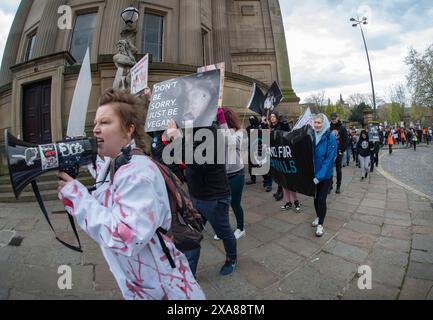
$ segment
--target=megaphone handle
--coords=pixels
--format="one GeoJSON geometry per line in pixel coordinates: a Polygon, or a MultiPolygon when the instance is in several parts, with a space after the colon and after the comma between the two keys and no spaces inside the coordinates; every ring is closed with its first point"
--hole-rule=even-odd
{"type": "Polygon", "coordinates": [[[67,214],[74,233],[78,243],[78,247],[76,246],[71,245],[65,242],[58,237],[55,230],[54,229],[50,220],[45,206],[41,196],[39,190],[37,183],[34,179],[31,183],[33,190],[39,205],[50,227],[55,235],[57,240],[65,246],[75,251],[83,253],[81,244],[76,228],[75,223],[72,217],[68,214],[67,214]]]}

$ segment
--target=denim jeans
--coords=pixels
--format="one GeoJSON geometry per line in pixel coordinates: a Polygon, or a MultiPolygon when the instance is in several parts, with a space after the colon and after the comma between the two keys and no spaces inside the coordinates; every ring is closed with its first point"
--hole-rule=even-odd
{"type": "Polygon", "coordinates": [[[245,180],[244,174],[239,174],[229,178],[229,183],[231,194],[231,206],[235,215],[237,223],[237,229],[244,231],[244,214],[243,209],[241,205],[242,196],[245,180]]]}
{"type": "Polygon", "coordinates": [[[185,255],[189,263],[190,268],[194,277],[196,277],[196,274],[198,262],[200,255],[201,248],[199,247],[200,248],[189,250],[180,251],[185,255]]]}
{"type": "Polygon", "coordinates": [[[226,257],[235,262],[237,258],[237,245],[235,236],[229,222],[229,208],[231,201],[231,196],[216,200],[200,200],[191,196],[192,203],[195,209],[197,209],[203,217],[205,222],[209,221],[216,234],[223,242],[226,253],[226,257]]]}
{"type": "Polygon", "coordinates": [[[345,160],[344,164],[346,165],[346,164],[348,165],[350,161],[350,150],[351,152],[350,148],[347,148],[345,153],[345,157],[344,162],[345,160]]]}
{"type": "Polygon", "coordinates": [[[272,188],[272,178],[270,174],[268,174],[263,176],[264,178],[263,185],[264,187],[268,187],[272,188]]]}

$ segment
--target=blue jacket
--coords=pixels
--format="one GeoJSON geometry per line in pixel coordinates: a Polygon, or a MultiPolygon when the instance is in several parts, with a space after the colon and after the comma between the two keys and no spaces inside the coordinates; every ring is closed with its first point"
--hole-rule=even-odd
{"type": "Polygon", "coordinates": [[[330,179],[333,175],[334,163],[336,157],[337,151],[337,144],[335,136],[328,129],[322,136],[320,141],[316,146],[315,137],[313,133],[314,162],[315,174],[315,178],[321,182],[322,181],[330,179]]]}

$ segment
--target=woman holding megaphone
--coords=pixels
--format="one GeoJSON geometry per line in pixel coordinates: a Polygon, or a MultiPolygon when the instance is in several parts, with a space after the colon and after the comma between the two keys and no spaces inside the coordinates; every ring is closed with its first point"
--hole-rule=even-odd
{"type": "Polygon", "coordinates": [[[165,182],[158,168],[148,157],[135,155],[129,151],[136,148],[144,149],[144,129],[145,117],[141,100],[125,92],[109,89],[101,96],[95,118],[93,132],[98,144],[98,152],[101,157],[105,157],[105,161],[99,159],[95,173],[96,189],[91,195],[86,187],[63,172],[59,173],[59,196],[69,214],[75,217],[82,229],[98,243],[125,299],[205,299],[204,294],[192,274],[187,260],[183,254],[176,249],[170,238],[160,233],[159,229],[169,230],[171,223],[171,214],[165,182]],[[163,247],[168,248],[171,258],[166,255],[163,247]]]}

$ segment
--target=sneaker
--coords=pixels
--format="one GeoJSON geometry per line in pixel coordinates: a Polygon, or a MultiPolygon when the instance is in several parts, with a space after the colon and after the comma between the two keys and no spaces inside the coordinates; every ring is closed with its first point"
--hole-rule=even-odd
{"type": "Polygon", "coordinates": [[[214,238],[214,240],[218,241],[221,240],[215,233],[214,238]]]}
{"type": "Polygon", "coordinates": [[[364,177],[361,177],[361,183],[364,179],[364,177]]]}
{"type": "Polygon", "coordinates": [[[324,229],[322,225],[318,225],[316,231],[316,235],[317,237],[321,237],[324,233],[324,229]]]}
{"type": "Polygon", "coordinates": [[[336,192],[336,194],[340,194],[341,192],[340,187],[337,187],[336,192]]]}
{"type": "Polygon", "coordinates": [[[237,240],[242,237],[246,235],[246,234],[245,230],[236,229],[234,233],[235,237],[237,240]]]}
{"type": "Polygon", "coordinates": [[[251,185],[256,183],[256,181],[254,180],[250,180],[246,182],[246,185],[251,185]]]}
{"type": "Polygon", "coordinates": [[[290,202],[286,203],[285,205],[281,206],[281,209],[284,210],[290,210],[292,207],[292,203],[290,202]]]}
{"type": "Polygon", "coordinates": [[[276,192],[278,193],[276,193],[272,196],[274,197],[276,201],[278,201],[282,200],[283,196],[283,195],[282,191],[281,193],[276,192]]]}
{"type": "Polygon", "coordinates": [[[271,192],[272,191],[272,187],[268,187],[270,186],[266,187],[265,188],[266,193],[267,192],[271,192]]]}
{"type": "Polygon", "coordinates": [[[300,206],[299,201],[295,201],[294,203],[295,207],[295,209],[298,213],[300,210],[300,206]]]}
{"type": "Polygon", "coordinates": [[[222,267],[220,271],[220,275],[224,276],[233,273],[236,269],[237,265],[236,261],[232,262],[230,259],[226,259],[226,261],[224,265],[222,267]]]}
{"type": "Polygon", "coordinates": [[[316,218],[312,223],[312,227],[317,227],[319,224],[319,218],[316,218]]]}

